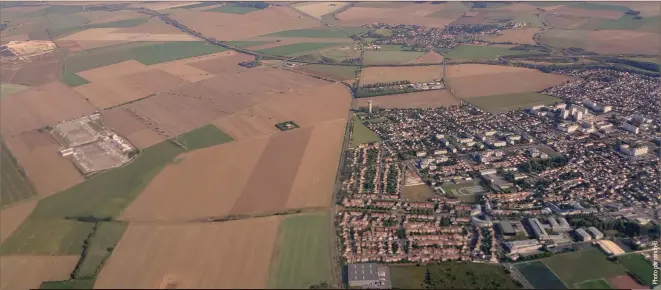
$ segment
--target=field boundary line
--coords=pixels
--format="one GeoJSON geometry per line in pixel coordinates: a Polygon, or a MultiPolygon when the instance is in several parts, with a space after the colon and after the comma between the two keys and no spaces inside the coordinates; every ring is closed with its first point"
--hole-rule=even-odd
{"type": "Polygon", "coordinates": [[[540,261],[553,275],[564,284],[567,289],[572,289],[572,287],[569,287],[566,282],[557,275],[558,274],[554,272],[542,259],[536,261],[540,261]]]}

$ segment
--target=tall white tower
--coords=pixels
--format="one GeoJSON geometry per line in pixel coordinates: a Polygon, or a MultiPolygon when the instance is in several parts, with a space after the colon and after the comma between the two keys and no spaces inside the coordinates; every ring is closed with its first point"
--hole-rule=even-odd
{"type": "Polygon", "coordinates": [[[368,113],[372,114],[373,110],[373,108],[372,101],[368,101],[368,113]]]}

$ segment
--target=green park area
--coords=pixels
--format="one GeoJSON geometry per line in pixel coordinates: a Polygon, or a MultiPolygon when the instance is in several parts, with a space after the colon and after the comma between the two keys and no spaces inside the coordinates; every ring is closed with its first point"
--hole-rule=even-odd
{"type": "Polygon", "coordinates": [[[352,124],[351,139],[350,146],[353,148],[357,147],[359,144],[363,144],[375,142],[382,140],[380,136],[368,128],[364,124],[358,117],[354,116],[352,124]]]}
{"type": "Polygon", "coordinates": [[[454,262],[445,262],[438,264],[431,264],[424,266],[400,266],[394,265],[390,267],[392,285],[394,289],[519,289],[521,288],[505,271],[503,267],[497,264],[460,263],[454,262]]]}

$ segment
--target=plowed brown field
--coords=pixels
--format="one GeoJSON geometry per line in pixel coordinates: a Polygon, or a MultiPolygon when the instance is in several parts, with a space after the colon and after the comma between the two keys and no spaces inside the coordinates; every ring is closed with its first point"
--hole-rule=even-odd
{"type": "Polygon", "coordinates": [[[372,101],[374,106],[377,106],[383,108],[431,108],[455,105],[459,105],[459,100],[455,99],[450,93],[445,90],[435,90],[431,91],[391,95],[356,99],[354,104],[358,107],[367,107],[368,101],[372,101]]]}
{"type": "Polygon", "coordinates": [[[143,123],[141,122],[128,112],[122,108],[114,108],[102,111],[101,114],[104,121],[104,125],[112,129],[122,136],[127,138],[134,145],[139,148],[145,148],[161,142],[165,140],[164,136],[159,135],[153,131],[143,123]]]}
{"type": "Polygon", "coordinates": [[[68,120],[83,116],[93,112],[97,109],[88,103],[85,99],[76,92],[62,83],[56,81],[18,93],[9,98],[3,98],[0,102],[2,135],[6,137],[13,136],[29,130],[35,129],[54,124],[61,121],[68,120]]]}
{"type": "Polygon", "coordinates": [[[1,68],[0,75],[2,75],[2,83],[14,83],[35,86],[42,85],[59,79],[60,66],[65,54],[58,51],[50,53],[34,57],[33,57],[28,61],[14,62],[3,58],[2,62],[0,62],[1,68]]]}
{"type": "Polygon", "coordinates": [[[449,66],[447,72],[448,86],[453,89],[458,98],[466,98],[493,95],[510,94],[539,91],[545,88],[560,84],[572,78],[562,75],[544,73],[537,70],[513,67],[475,64],[465,64],[461,65],[449,66]]]}
{"type": "Polygon", "coordinates": [[[4,290],[27,289],[39,289],[42,282],[47,281],[68,280],[70,274],[78,261],[79,256],[3,256],[0,261],[0,289],[4,290]]]}
{"type": "Polygon", "coordinates": [[[1,210],[0,213],[0,244],[15,231],[27,218],[31,213],[36,206],[38,200],[31,200],[33,201],[22,202],[20,203],[1,210]]]}
{"type": "Polygon", "coordinates": [[[269,268],[277,234],[280,217],[270,217],[220,223],[203,223],[172,225],[131,224],[99,275],[94,288],[131,288],[135,289],[146,288],[224,288],[228,289],[265,288],[269,275],[269,268]]]}
{"type": "Polygon", "coordinates": [[[61,147],[46,133],[42,133],[35,131],[31,131],[15,137],[6,137],[7,145],[34,185],[37,191],[41,195],[49,195],[65,189],[84,180],[84,179],[78,170],[69,159],[63,158],[59,155],[58,150],[61,147]]]}
{"type": "Polygon", "coordinates": [[[393,25],[404,24],[438,27],[444,27],[456,19],[450,19],[430,17],[424,17],[437,11],[440,7],[433,4],[409,4],[402,7],[394,8],[353,7],[346,10],[336,15],[341,25],[348,26],[357,26],[371,24],[375,22],[379,22],[393,25]]]}

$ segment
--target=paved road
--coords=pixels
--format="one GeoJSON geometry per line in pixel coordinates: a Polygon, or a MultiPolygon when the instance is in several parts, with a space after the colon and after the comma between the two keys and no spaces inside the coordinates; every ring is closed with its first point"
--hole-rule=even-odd
{"type": "Polygon", "coordinates": [[[510,263],[503,263],[502,265],[508,270],[509,270],[511,275],[513,278],[521,283],[525,289],[535,289],[533,285],[530,283],[528,281],[518,270],[516,267],[515,267],[510,263]]]}

